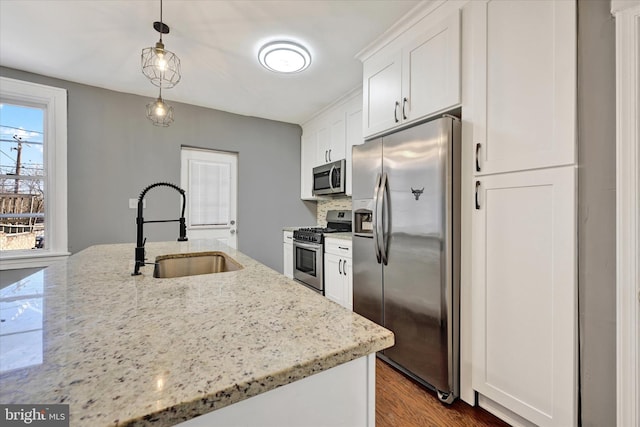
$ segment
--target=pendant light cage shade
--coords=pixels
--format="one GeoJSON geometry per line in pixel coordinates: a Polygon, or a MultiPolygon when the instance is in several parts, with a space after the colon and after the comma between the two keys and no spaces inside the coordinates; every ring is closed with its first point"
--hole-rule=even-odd
{"type": "Polygon", "coordinates": [[[141,61],[142,72],[155,86],[167,89],[172,88],[178,84],[181,78],[180,61],[178,57],[173,52],[166,50],[161,42],[157,42],[155,47],[149,47],[142,50],[141,61]]]}
{"type": "Polygon", "coordinates": [[[174,120],[174,112],[173,107],[168,105],[164,101],[160,95],[155,101],[150,103],[146,105],[146,113],[147,117],[154,125],[162,127],[168,127],[174,120]]]}

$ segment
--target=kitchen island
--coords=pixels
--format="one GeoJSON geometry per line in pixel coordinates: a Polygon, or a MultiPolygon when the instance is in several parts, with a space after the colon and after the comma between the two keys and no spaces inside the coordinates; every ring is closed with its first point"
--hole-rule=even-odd
{"type": "MultiPolygon", "coordinates": [[[[245,255],[215,241],[196,240],[187,242],[147,243],[147,260],[152,261],[159,255],[222,250],[245,267],[237,271],[167,279],[152,278],[153,264],[142,267],[140,276],[131,276],[134,264],[134,244],[95,245],[2,290],[2,300],[10,300],[12,292],[41,280],[41,340],[17,340],[23,344],[3,345],[0,350],[5,371],[0,373],[0,403],[69,403],[71,426],[153,425],[168,426],[187,421],[184,425],[335,425],[374,425],[375,352],[393,345],[393,333],[345,309],[245,255]],[[12,366],[11,357],[28,362],[12,366]]],[[[20,332],[21,317],[3,311],[3,330],[20,332]]]]}

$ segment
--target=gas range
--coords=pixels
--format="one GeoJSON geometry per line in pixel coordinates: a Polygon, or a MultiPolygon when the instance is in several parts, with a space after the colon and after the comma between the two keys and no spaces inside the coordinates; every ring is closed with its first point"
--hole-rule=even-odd
{"type": "Polygon", "coordinates": [[[341,230],[334,228],[324,227],[310,227],[306,228],[301,228],[293,231],[293,236],[294,240],[322,244],[324,239],[324,234],[339,232],[347,232],[352,230],[341,230]]]}
{"type": "Polygon", "coordinates": [[[294,277],[297,281],[318,292],[324,295],[324,282],[323,278],[324,262],[324,238],[325,234],[341,232],[352,232],[352,211],[346,211],[332,210],[327,212],[327,227],[307,227],[294,230],[293,235],[294,261],[294,277]]]}
{"type": "Polygon", "coordinates": [[[294,230],[293,235],[294,240],[304,242],[322,244],[324,240],[324,235],[327,234],[341,232],[352,232],[352,211],[336,210],[331,210],[327,212],[327,227],[307,227],[294,230]]]}

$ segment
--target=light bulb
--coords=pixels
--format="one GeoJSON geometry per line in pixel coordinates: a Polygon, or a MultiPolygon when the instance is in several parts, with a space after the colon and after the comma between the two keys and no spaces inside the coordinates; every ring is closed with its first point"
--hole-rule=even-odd
{"type": "Polygon", "coordinates": [[[162,102],[163,101],[158,101],[157,103],[156,101],[155,114],[156,116],[161,117],[165,116],[166,112],[164,105],[162,102]]]}
{"type": "Polygon", "coordinates": [[[162,72],[166,71],[167,67],[167,62],[164,58],[164,55],[159,55],[159,57],[157,63],[157,68],[162,72]]]}

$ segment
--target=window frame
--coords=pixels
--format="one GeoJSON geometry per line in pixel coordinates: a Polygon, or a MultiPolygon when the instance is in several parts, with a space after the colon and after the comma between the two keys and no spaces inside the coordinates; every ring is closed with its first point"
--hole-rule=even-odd
{"type": "Polygon", "coordinates": [[[45,190],[45,236],[46,248],[34,250],[0,251],[0,270],[37,267],[45,267],[54,262],[64,259],[70,255],[68,248],[67,193],[67,91],[64,89],[0,76],[0,99],[18,104],[43,106],[45,110],[44,116],[45,190]]]}

